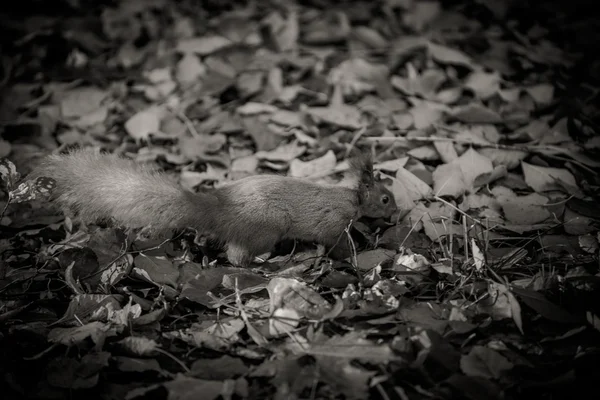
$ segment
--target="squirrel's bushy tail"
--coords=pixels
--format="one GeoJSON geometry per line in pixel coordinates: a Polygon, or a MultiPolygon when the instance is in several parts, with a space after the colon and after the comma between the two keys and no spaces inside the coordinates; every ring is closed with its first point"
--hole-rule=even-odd
{"type": "Polygon", "coordinates": [[[140,164],[128,159],[88,149],[79,149],[66,154],[49,156],[42,160],[30,176],[34,178],[41,176],[52,178],[56,181],[56,187],[52,196],[53,201],[64,210],[72,213],[85,222],[113,219],[120,225],[132,228],[145,228],[157,234],[188,226],[190,216],[197,215],[199,211],[205,216],[202,220],[206,227],[196,227],[202,229],[209,228],[213,202],[210,195],[198,195],[185,191],[175,182],[149,166],[140,164]]]}

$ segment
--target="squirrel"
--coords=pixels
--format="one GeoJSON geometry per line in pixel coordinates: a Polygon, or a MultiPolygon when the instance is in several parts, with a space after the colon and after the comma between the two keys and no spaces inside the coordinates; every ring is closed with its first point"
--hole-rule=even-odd
{"type": "Polygon", "coordinates": [[[87,149],[79,149],[63,154],[49,155],[29,174],[29,178],[46,177],[55,179],[56,185],[50,199],[52,203],[77,216],[82,222],[93,222],[112,219],[125,228],[143,228],[153,236],[159,236],[176,229],[193,228],[200,234],[206,234],[215,239],[225,248],[228,261],[235,266],[248,266],[256,256],[270,251],[283,239],[295,239],[319,244],[330,249],[338,243],[346,243],[342,235],[347,227],[360,217],[388,218],[397,210],[394,195],[380,182],[375,180],[371,156],[360,152],[349,160],[350,168],[344,184],[323,184],[304,179],[266,174],[246,177],[203,192],[195,193],[184,189],[165,174],[148,165],[115,155],[87,149]]]}

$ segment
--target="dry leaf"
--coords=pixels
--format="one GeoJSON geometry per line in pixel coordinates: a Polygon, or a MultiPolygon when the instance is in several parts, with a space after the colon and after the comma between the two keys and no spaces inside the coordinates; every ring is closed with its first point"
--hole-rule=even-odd
{"type": "Polygon", "coordinates": [[[339,41],[347,38],[351,31],[350,22],[346,14],[342,11],[332,11],[328,13],[323,13],[321,18],[316,20],[312,23],[304,27],[303,31],[302,42],[314,45],[320,45],[339,42],[339,41]]]}
{"type": "Polygon", "coordinates": [[[93,112],[100,108],[103,101],[108,98],[108,93],[95,87],[86,86],[73,89],[62,93],[62,99],[60,103],[61,115],[65,118],[75,118],[84,116],[93,112]]]}
{"type": "Polygon", "coordinates": [[[440,3],[437,1],[420,1],[418,2],[413,2],[411,9],[406,12],[402,13],[402,22],[416,32],[421,32],[431,24],[437,18],[442,11],[440,3]]]}
{"type": "Polygon", "coordinates": [[[375,163],[373,167],[374,170],[383,170],[392,172],[396,172],[399,168],[404,168],[409,160],[409,157],[402,157],[402,158],[375,163]]]}
{"type": "Polygon", "coordinates": [[[211,54],[219,50],[232,44],[231,40],[219,35],[209,35],[201,37],[187,38],[179,41],[176,47],[176,50],[182,53],[187,54],[191,53],[203,56],[211,54]]]}
{"type": "Polygon", "coordinates": [[[267,35],[268,31],[267,42],[274,44],[271,46],[275,51],[282,52],[290,51],[296,48],[299,35],[299,29],[298,16],[296,12],[292,11],[287,16],[285,20],[279,12],[272,12],[261,22],[267,28],[267,32],[263,32],[263,35],[267,35]]]}
{"type": "Polygon", "coordinates": [[[534,86],[528,87],[524,89],[534,100],[538,104],[542,104],[542,105],[551,103],[553,99],[554,95],[554,86],[549,84],[543,83],[545,84],[539,84],[534,86]]]}
{"type": "Polygon", "coordinates": [[[359,95],[373,90],[378,82],[387,79],[389,72],[389,68],[382,64],[374,64],[360,58],[354,58],[343,62],[339,65],[331,70],[328,76],[328,80],[333,84],[341,84],[342,92],[346,95],[359,95]]]}
{"type": "Polygon", "coordinates": [[[258,93],[263,89],[263,85],[265,74],[265,72],[252,70],[252,71],[243,72],[239,74],[236,80],[236,88],[240,91],[240,97],[248,97],[258,93]]]}
{"type": "Polygon", "coordinates": [[[436,108],[432,108],[428,103],[421,103],[407,111],[412,115],[415,129],[423,129],[431,127],[435,123],[439,121],[442,118],[443,114],[442,110],[436,108]]]}
{"type": "Polygon", "coordinates": [[[243,116],[247,116],[261,114],[266,113],[268,114],[280,111],[277,107],[268,104],[255,102],[250,101],[241,106],[237,107],[236,110],[237,113],[243,116]]]}
{"type": "Polygon", "coordinates": [[[341,104],[333,107],[310,107],[306,109],[306,113],[317,121],[321,121],[340,127],[351,129],[359,129],[363,125],[361,121],[361,113],[355,106],[345,105],[341,104]]]}
{"type": "Polygon", "coordinates": [[[206,76],[207,72],[206,66],[202,63],[196,54],[190,53],[185,53],[181,60],[177,63],[175,75],[176,80],[179,84],[184,85],[196,82],[202,77],[206,76]]]}
{"type": "Polygon", "coordinates": [[[325,173],[328,171],[333,171],[336,165],[336,158],[333,151],[331,149],[321,157],[306,162],[296,159],[292,160],[290,163],[289,175],[293,177],[309,177],[313,175],[325,173]]]}
{"type": "Polygon", "coordinates": [[[445,163],[449,163],[457,159],[458,159],[458,155],[456,151],[453,143],[448,141],[434,141],[433,145],[439,154],[441,160],[445,163]]]}
{"type": "Polygon", "coordinates": [[[301,113],[292,111],[278,109],[270,116],[270,121],[280,125],[291,127],[299,127],[303,126],[305,122],[303,117],[301,113]]]}
{"type": "Polygon", "coordinates": [[[502,122],[502,117],[494,111],[478,103],[470,103],[466,105],[456,107],[452,110],[451,115],[458,120],[466,123],[475,124],[487,124],[485,123],[493,124],[502,122]]]}
{"type": "Polygon", "coordinates": [[[384,36],[382,36],[380,32],[376,30],[366,26],[356,26],[352,28],[351,36],[351,40],[358,41],[364,44],[366,48],[371,49],[376,49],[387,48],[388,42],[384,36]]]}
{"type": "Polygon", "coordinates": [[[429,42],[427,45],[430,54],[433,59],[443,64],[449,64],[460,65],[466,67],[470,69],[474,69],[474,66],[470,57],[460,51],[444,46],[429,42]]]}
{"type": "Polygon", "coordinates": [[[395,196],[398,207],[403,210],[410,210],[414,205],[416,201],[429,197],[432,193],[432,188],[415,175],[404,168],[399,168],[393,180],[391,189],[395,196]]]}
{"type": "Polygon", "coordinates": [[[433,179],[433,191],[438,196],[445,196],[458,197],[468,191],[470,186],[466,181],[461,167],[459,164],[453,163],[451,164],[442,164],[437,167],[433,173],[432,177],[433,179]]]}
{"type": "Polygon", "coordinates": [[[457,159],[453,163],[459,165],[462,171],[462,175],[467,186],[468,190],[472,190],[475,180],[482,175],[490,173],[493,171],[493,166],[491,161],[486,157],[480,154],[472,148],[470,148],[457,159]]]}
{"type": "Polygon", "coordinates": [[[565,210],[563,217],[563,227],[566,233],[572,235],[582,235],[587,234],[598,231],[598,221],[594,219],[578,214],[567,207],[565,210]]]}
{"type": "Polygon", "coordinates": [[[126,121],[125,128],[129,135],[136,140],[148,140],[150,135],[159,133],[161,121],[164,115],[164,110],[161,108],[156,106],[152,106],[135,114],[126,121]]]}
{"type": "Polygon", "coordinates": [[[501,75],[497,72],[488,73],[482,70],[478,70],[471,73],[467,78],[464,84],[464,87],[472,90],[479,99],[487,99],[496,93],[500,88],[501,75]]]}
{"type": "Polygon", "coordinates": [[[260,151],[256,152],[255,156],[260,159],[271,161],[290,162],[295,159],[301,155],[306,151],[306,147],[300,145],[296,140],[287,144],[278,147],[273,150],[269,151],[260,151]]]}
{"type": "Polygon", "coordinates": [[[519,166],[522,160],[526,158],[529,154],[525,151],[519,150],[502,149],[488,148],[479,149],[479,153],[483,156],[491,160],[493,165],[496,166],[503,165],[509,170],[513,169],[519,166]]]}
{"type": "Polygon", "coordinates": [[[549,167],[543,167],[523,162],[521,163],[525,180],[527,184],[537,192],[556,190],[565,191],[565,186],[577,188],[577,184],[573,175],[568,170],[564,169],[549,167]]]}
{"type": "Polygon", "coordinates": [[[418,160],[425,161],[435,161],[439,160],[439,154],[433,145],[426,145],[420,146],[415,148],[408,151],[408,155],[418,160]]]}
{"type": "Polygon", "coordinates": [[[522,225],[536,224],[545,221],[551,217],[551,214],[547,207],[543,207],[548,203],[548,198],[537,193],[533,193],[525,196],[497,196],[497,201],[502,207],[502,209],[507,220],[515,224],[522,225]]]}
{"type": "Polygon", "coordinates": [[[298,316],[311,319],[318,319],[330,311],[332,306],[315,291],[304,283],[297,280],[289,278],[275,277],[270,280],[267,286],[270,300],[270,311],[274,312],[279,309],[290,309],[296,311],[298,316]]]}

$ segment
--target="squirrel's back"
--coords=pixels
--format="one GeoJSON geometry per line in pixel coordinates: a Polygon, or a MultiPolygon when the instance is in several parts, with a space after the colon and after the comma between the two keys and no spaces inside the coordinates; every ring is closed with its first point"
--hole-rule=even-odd
{"type": "Polygon", "coordinates": [[[227,214],[222,215],[222,230],[232,236],[252,235],[258,232],[265,236],[275,236],[325,243],[324,238],[330,236],[331,231],[342,232],[351,220],[356,218],[359,210],[358,199],[355,189],[333,185],[319,184],[303,179],[268,174],[251,176],[225,185],[217,190],[228,211],[227,214]],[[240,228],[245,226],[257,228],[255,232],[247,232],[240,228]]]}

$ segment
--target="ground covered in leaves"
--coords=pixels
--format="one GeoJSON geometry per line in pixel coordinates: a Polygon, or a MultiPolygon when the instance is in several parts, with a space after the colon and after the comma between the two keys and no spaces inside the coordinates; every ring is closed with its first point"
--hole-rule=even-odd
{"type": "Polygon", "coordinates": [[[0,174],[3,178],[0,259],[0,386],[3,398],[176,399],[444,399],[592,398],[600,372],[598,187],[599,152],[597,20],[584,1],[547,2],[398,0],[376,1],[148,1],[24,0],[0,10],[1,34],[0,174]],[[48,182],[21,180],[41,156],[76,146],[92,146],[159,166],[190,190],[204,189],[256,173],[276,173],[326,182],[338,180],[351,150],[359,147],[374,154],[376,172],[394,193],[399,210],[390,221],[358,220],[351,232],[356,254],[345,262],[322,259],[316,264],[313,244],[283,243],[248,269],[231,268],[218,250],[185,234],[164,242],[138,241],[133,234],[111,226],[82,226],[47,207],[48,182]]]}

